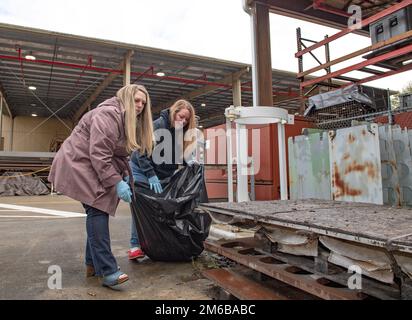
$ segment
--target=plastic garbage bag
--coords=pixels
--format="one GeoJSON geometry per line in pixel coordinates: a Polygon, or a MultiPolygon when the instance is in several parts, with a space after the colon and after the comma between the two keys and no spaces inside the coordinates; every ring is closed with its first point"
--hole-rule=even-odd
{"type": "Polygon", "coordinates": [[[200,165],[178,169],[171,178],[162,181],[163,190],[162,194],[155,194],[147,184],[141,183],[135,185],[135,191],[131,207],[135,220],[141,248],[150,259],[160,261],[188,261],[197,256],[204,250],[203,242],[208,236],[212,218],[205,212],[196,209],[199,203],[208,202],[204,176],[204,167],[200,165]]]}

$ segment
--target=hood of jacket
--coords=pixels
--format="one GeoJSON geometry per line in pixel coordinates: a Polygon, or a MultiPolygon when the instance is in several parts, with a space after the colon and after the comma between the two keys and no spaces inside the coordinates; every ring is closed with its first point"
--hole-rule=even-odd
{"type": "Polygon", "coordinates": [[[160,112],[160,114],[159,118],[162,118],[164,123],[166,124],[166,128],[169,129],[171,128],[170,117],[170,109],[165,109],[160,112]]]}
{"type": "Polygon", "coordinates": [[[121,105],[120,100],[115,96],[113,97],[108,99],[99,104],[98,107],[107,106],[114,106],[120,111],[124,110],[121,105]]]}

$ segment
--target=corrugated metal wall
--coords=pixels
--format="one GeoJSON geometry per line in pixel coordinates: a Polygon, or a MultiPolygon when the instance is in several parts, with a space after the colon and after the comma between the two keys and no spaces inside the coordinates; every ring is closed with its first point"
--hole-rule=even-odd
{"type": "Polygon", "coordinates": [[[333,200],[383,204],[381,166],[378,126],[375,124],[345,128],[329,132],[329,146],[331,169],[331,178],[332,196],[333,200]]]}
{"type": "Polygon", "coordinates": [[[404,129],[397,125],[386,125],[368,124],[327,132],[328,139],[325,140],[326,132],[320,133],[313,133],[289,139],[290,194],[292,199],[300,199],[311,198],[383,204],[398,206],[412,206],[412,130],[404,129]],[[330,164],[330,174],[324,169],[328,159],[330,164]],[[326,152],[325,141],[328,141],[329,152],[326,152]],[[325,183],[329,179],[329,184],[325,183]]]}
{"type": "Polygon", "coordinates": [[[331,198],[330,175],[329,142],[327,132],[322,132],[294,137],[290,137],[288,141],[289,161],[289,173],[290,199],[308,199],[312,198],[330,200],[331,198]]]}

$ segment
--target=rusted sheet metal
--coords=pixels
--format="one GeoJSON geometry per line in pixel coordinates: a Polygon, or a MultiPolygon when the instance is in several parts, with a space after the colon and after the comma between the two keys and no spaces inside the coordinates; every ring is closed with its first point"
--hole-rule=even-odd
{"type": "Polygon", "coordinates": [[[402,206],[403,202],[399,180],[398,167],[396,159],[392,129],[393,127],[390,125],[379,126],[379,138],[380,148],[382,176],[383,200],[384,204],[392,205],[397,206],[402,206]]]}
{"type": "Polygon", "coordinates": [[[334,200],[369,203],[379,204],[383,203],[381,165],[378,126],[375,124],[371,124],[341,129],[329,132],[329,143],[332,184],[332,196],[334,200]]]}
{"type": "Polygon", "coordinates": [[[402,205],[407,206],[412,206],[412,165],[411,148],[410,148],[408,131],[406,129],[402,129],[398,126],[393,126],[392,131],[394,143],[394,148],[395,154],[398,170],[400,187],[402,199],[402,205]]]}
{"type": "Polygon", "coordinates": [[[202,272],[205,277],[214,282],[221,287],[230,293],[234,296],[241,300],[289,300],[286,296],[276,293],[276,292],[265,287],[255,281],[253,281],[239,274],[233,272],[226,269],[210,269],[202,272]]]}
{"type": "Polygon", "coordinates": [[[326,286],[322,280],[322,276],[309,273],[299,268],[277,260],[268,255],[266,255],[251,248],[239,248],[236,242],[219,242],[205,241],[205,247],[206,249],[224,256],[245,266],[304,291],[320,298],[328,300],[361,300],[366,297],[361,293],[347,288],[338,288],[326,286]]]}
{"type": "Polygon", "coordinates": [[[293,137],[290,137],[288,141],[289,163],[289,176],[290,196],[291,200],[304,199],[319,199],[332,200],[330,177],[329,144],[328,136],[326,132],[319,133],[315,133],[293,137]]]}

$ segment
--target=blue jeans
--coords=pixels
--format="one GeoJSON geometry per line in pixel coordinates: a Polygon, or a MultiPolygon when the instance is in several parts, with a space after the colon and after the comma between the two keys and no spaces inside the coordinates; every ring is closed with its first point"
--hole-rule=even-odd
{"type": "Polygon", "coordinates": [[[83,204],[87,214],[86,221],[87,239],[85,260],[86,264],[94,267],[97,276],[105,276],[110,275],[118,271],[117,263],[111,251],[109,227],[109,215],[106,213],[90,206],[83,204]]]}
{"type": "MultiPolygon", "coordinates": [[[[133,214],[132,213],[131,233],[130,246],[131,248],[136,247],[140,247],[140,243],[137,232],[135,218],[133,214]]],[[[138,170],[134,170],[133,175],[134,181],[137,182],[144,182],[148,183],[148,179],[144,174],[144,173],[138,170]]]]}

